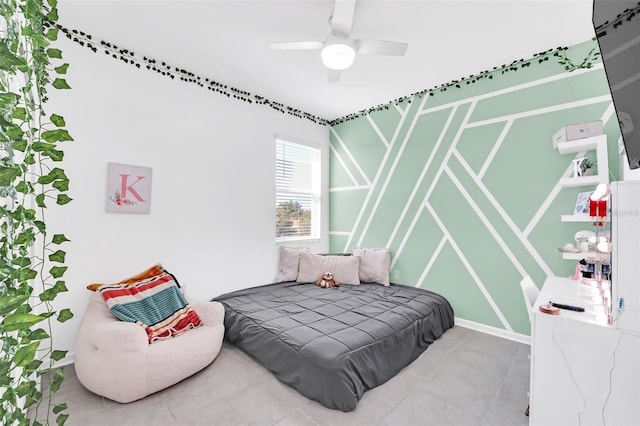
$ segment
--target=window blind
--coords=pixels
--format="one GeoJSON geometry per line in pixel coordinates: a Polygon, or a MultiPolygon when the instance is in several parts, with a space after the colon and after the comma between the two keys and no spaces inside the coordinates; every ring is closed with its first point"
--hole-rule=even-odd
{"type": "Polygon", "coordinates": [[[320,176],[320,150],[317,148],[281,139],[276,139],[276,239],[319,238],[320,194],[321,181],[320,176]]]}

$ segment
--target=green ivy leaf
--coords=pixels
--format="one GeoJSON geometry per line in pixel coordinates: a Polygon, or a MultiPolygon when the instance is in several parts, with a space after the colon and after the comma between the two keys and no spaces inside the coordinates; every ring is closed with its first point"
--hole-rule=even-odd
{"type": "Polygon", "coordinates": [[[16,394],[12,387],[8,387],[7,389],[2,396],[2,398],[3,402],[7,402],[15,407],[16,405],[16,394]]]}
{"type": "Polygon", "coordinates": [[[61,116],[56,114],[52,114],[50,118],[53,124],[57,126],[58,127],[64,127],[66,124],[64,118],[61,116]]]}
{"type": "Polygon", "coordinates": [[[46,205],[44,201],[45,199],[45,195],[43,194],[38,194],[35,198],[36,203],[38,207],[42,208],[46,208],[46,205]]]}
{"type": "Polygon", "coordinates": [[[14,150],[21,151],[19,152],[23,152],[26,150],[27,146],[27,141],[23,139],[24,140],[14,141],[12,146],[14,150]]]}
{"type": "Polygon", "coordinates": [[[65,194],[58,194],[56,203],[59,205],[64,205],[72,201],[72,198],[65,194]]]}
{"type": "Polygon", "coordinates": [[[46,50],[46,52],[50,59],[51,58],[62,59],[62,51],[59,49],[54,48],[50,48],[46,50]]]}
{"type": "Polygon", "coordinates": [[[19,348],[16,352],[13,357],[13,363],[17,366],[26,366],[31,363],[34,358],[40,342],[34,342],[26,346],[19,348]]]}
{"type": "Polygon", "coordinates": [[[74,140],[70,135],[67,130],[63,129],[52,130],[46,131],[42,133],[42,138],[46,141],[50,143],[60,142],[67,141],[72,141],[74,140]]]}
{"type": "Polygon", "coordinates": [[[63,266],[55,266],[49,269],[49,271],[53,278],[58,278],[62,277],[68,268],[69,267],[63,266]]]}
{"type": "Polygon", "coordinates": [[[59,17],[57,11],[57,9],[53,8],[46,16],[49,20],[55,22],[57,21],[59,17]]]}
{"type": "Polygon", "coordinates": [[[22,181],[15,186],[15,190],[18,192],[25,194],[32,192],[33,190],[31,186],[26,183],[28,182],[22,181]]]}
{"type": "Polygon", "coordinates": [[[54,87],[57,89],[71,89],[71,88],[68,84],[65,79],[57,78],[52,82],[53,87],[54,87]]]}
{"type": "Polygon", "coordinates": [[[25,157],[23,162],[28,165],[32,165],[36,163],[33,153],[29,152],[30,153],[26,153],[25,157]]]}
{"type": "Polygon", "coordinates": [[[40,232],[44,234],[46,230],[46,226],[45,222],[38,220],[33,222],[35,223],[34,224],[40,232]]]}
{"type": "Polygon", "coordinates": [[[18,235],[14,240],[14,244],[17,245],[30,245],[35,239],[35,237],[32,229],[28,229],[18,234],[18,235]]]}
{"type": "Polygon", "coordinates": [[[56,41],[58,37],[58,32],[60,31],[56,28],[53,28],[51,29],[45,33],[46,38],[50,40],[51,41],[56,41]]]}
{"type": "Polygon", "coordinates": [[[68,418],[70,416],[67,414],[61,414],[56,417],[56,422],[57,426],[63,426],[68,418]]]}
{"type": "Polygon", "coordinates": [[[55,315],[55,312],[51,311],[47,312],[46,312],[39,314],[42,316],[46,318],[49,318],[55,315]]]}
{"type": "Polygon", "coordinates": [[[8,43],[9,39],[4,38],[0,40],[0,69],[12,73],[12,70],[17,66],[23,66],[27,64],[25,59],[15,55],[9,48],[8,43]]]}
{"type": "MultiPolygon", "coordinates": [[[[26,368],[33,372],[36,372],[39,367],[43,364],[43,361],[36,358],[36,359],[33,360],[26,368]]],[[[30,340],[44,340],[41,338],[37,339],[34,338],[30,340]]],[[[46,338],[49,336],[47,335],[48,336],[44,338],[46,338]]],[[[43,329],[38,329],[41,330],[43,329]]]]}
{"type": "MultiPolygon", "coordinates": [[[[22,280],[29,280],[33,279],[37,277],[37,271],[29,268],[25,268],[20,270],[20,273],[22,280]]],[[[45,314],[41,315],[44,316],[44,315],[45,314]]]]}
{"type": "Polygon", "coordinates": [[[62,310],[61,310],[58,316],[57,320],[62,323],[70,319],[74,316],[70,309],[66,308],[62,310]]]}
{"type": "Polygon", "coordinates": [[[17,396],[21,398],[25,396],[30,393],[31,390],[35,388],[35,381],[25,381],[21,383],[16,387],[16,392],[17,396]]]}
{"type": "Polygon", "coordinates": [[[0,186],[9,186],[17,177],[21,175],[21,171],[18,167],[14,167],[0,166],[0,186]]]}
{"type": "MultiPolygon", "coordinates": [[[[29,333],[29,338],[32,340],[42,340],[46,339],[50,336],[49,335],[44,329],[40,328],[34,330],[29,333]]],[[[37,368],[39,367],[34,367],[37,368]]]]}
{"type": "Polygon", "coordinates": [[[69,188],[69,180],[67,179],[63,179],[65,180],[58,180],[54,182],[52,186],[58,190],[62,192],[63,191],[67,191],[69,188]]]}
{"type": "Polygon", "coordinates": [[[31,259],[28,257],[20,257],[13,259],[11,263],[20,267],[27,267],[31,265],[31,259]]]}
{"type": "Polygon", "coordinates": [[[37,183],[43,184],[46,185],[52,183],[56,178],[55,176],[50,173],[49,174],[41,176],[38,178],[37,183]]]}
{"type": "Polygon", "coordinates": [[[45,319],[42,315],[36,315],[28,313],[20,313],[18,314],[12,314],[8,316],[2,321],[1,325],[4,331],[24,330],[28,329],[35,324],[45,319]]]}
{"type": "Polygon", "coordinates": [[[13,110],[12,114],[12,118],[19,120],[26,120],[27,118],[26,109],[23,107],[17,107],[13,110]]]}
{"type": "MultiPolygon", "coordinates": [[[[2,373],[0,376],[0,385],[4,388],[6,388],[10,386],[11,382],[11,380],[9,376],[9,371],[8,367],[10,363],[6,362],[1,363],[3,364],[2,368],[0,368],[0,373],[2,373]]],[[[3,418],[3,409],[0,405],[0,418],[3,418]]]]}
{"type": "Polygon", "coordinates": [[[58,244],[58,245],[63,243],[69,241],[64,234],[55,234],[52,238],[52,243],[54,244],[58,244]]]}
{"type": "Polygon", "coordinates": [[[43,154],[44,155],[50,158],[54,161],[59,162],[57,161],[62,161],[64,157],[64,152],[59,150],[51,149],[50,150],[44,151],[43,154]]]}
{"type": "Polygon", "coordinates": [[[61,384],[64,379],[64,370],[61,368],[55,369],[55,373],[50,385],[50,387],[51,391],[55,393],[59,390],[61,384]]]}
{"type": "Polygon", "coordinates": [[[34,142],[32,145],[32,149],[36,152],[42,152],[55,148],[56,145],[54,143],[40,142],[34,142]]]}
{"type": "Polygon", "coordinates": [[[24,131],[18,126],[13,124],[8,127],[8,128],[5,132],[6,136],[11,140],[17,141],[22,139],[24,135],[24,131]]]}
{"type": "Polygon", "coordinates": [[[53,411],[54,414],[57,414],[67,409],[68,407],[66,403],[62,403],[54,406],[52,411],[53,411]]]}
{"type": "Polygon", "coordinates": [[[64,350],[54,350],[51,354],[51,359],[54,361],[58,361],[62,359],[66,356],[68,351],[64,350]]]}
{"type": "Polygon", "coordinates": [[[17,295],[11,296],[6,296],[0,297],[0,316],[6,316],[24,303],[30,298],[29,294],[21,294],[17,295]]]}
{"type": "Polygon", "coordinates": [[[56,180],[63,179],[61,180],[68,179],[63,169],[58,168],[54,168],[47,174],[39,177],[37,182],[43,184],[49,184],[56,180]]]}
{"type": "Polygon", "coordinates": [[[10,387],[8,387],[2,396],[3,402],[5,402],[5,401],[14,406],[16,406],[16,397],[14,389],[10,387]]]}
{"type": "Polygon", "coordinates": [[[55,72],[59,74],[66,74],[69,66],[68,62],[64,64],[54,68],[55,72]]]}
{"type": "Polygon", "coordinates": [[[68,291],[64,281],[57,281],[55,285],[41,293],[39,297],[41,301],[50,301],[54,300],[56,296],[60,293],[68,291]]]}
{"type": "Polygon", "coordinates": [[[49,255],[49,260],[53,262],[65,263],[65,257],[66,253],[62,250],[58,250],[53,253],[49,255]]]}

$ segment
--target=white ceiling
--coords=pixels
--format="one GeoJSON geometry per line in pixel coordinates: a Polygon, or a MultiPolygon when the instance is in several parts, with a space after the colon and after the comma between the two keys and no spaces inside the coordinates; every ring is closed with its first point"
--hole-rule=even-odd
{"type": "Polygon", "coordinates": [[[212,79],[330,120],[371,107],[518,59],[531,57],[534,53],[561,46],[567,46],[588,40],[594,36],[591,20],[592,0],[512,0],[508,1],[456,0],[357,0],[351,37],[409,42],[405,57],[359,56],[352,67],[344,72],[339,83],[328,83],[326,70],[321,63],[318,51],[270,51],[268,42],[304,40],[323,40],[329,31],[328,21],[333,11],[333,0],[135,1],[83,1],[61,0],[59,4],[59,23],[69,28],[85,31],[95,37],[212,79]]]}

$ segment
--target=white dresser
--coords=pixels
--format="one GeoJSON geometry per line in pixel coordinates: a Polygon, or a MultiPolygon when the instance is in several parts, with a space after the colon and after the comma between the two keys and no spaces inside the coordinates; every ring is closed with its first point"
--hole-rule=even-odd
{"type": "Polygon", "coordinates": [[[606,315],[598,309],[597,291],[587,285],[565,278],[553,277],[547,279],[533,308],[532,327],[530,404],[530,425],[640,425],[640,338],[638,334],[616,328],[616,324],[608,324],[606,315]],[[545,305],[550,301],[563,304],[585,307],[585,313],[561,309],[559,315],[541,313],[538,306],[545,305]]]}

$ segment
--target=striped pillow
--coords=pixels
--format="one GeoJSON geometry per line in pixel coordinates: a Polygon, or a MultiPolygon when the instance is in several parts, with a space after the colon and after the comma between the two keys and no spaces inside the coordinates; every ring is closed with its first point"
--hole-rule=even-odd
{"type": "Polygon", "coordinates": [[[171,274],[165,272],[138,282],[134,284],[125,284],[103,285],[99,289],[108,307],[116,318],[123,321],[136,323],[143,327],[147,334],[149,343],[177,336],[189,330],[202,324],[200,317],[192,307],[185,300],[171,274]]]}

